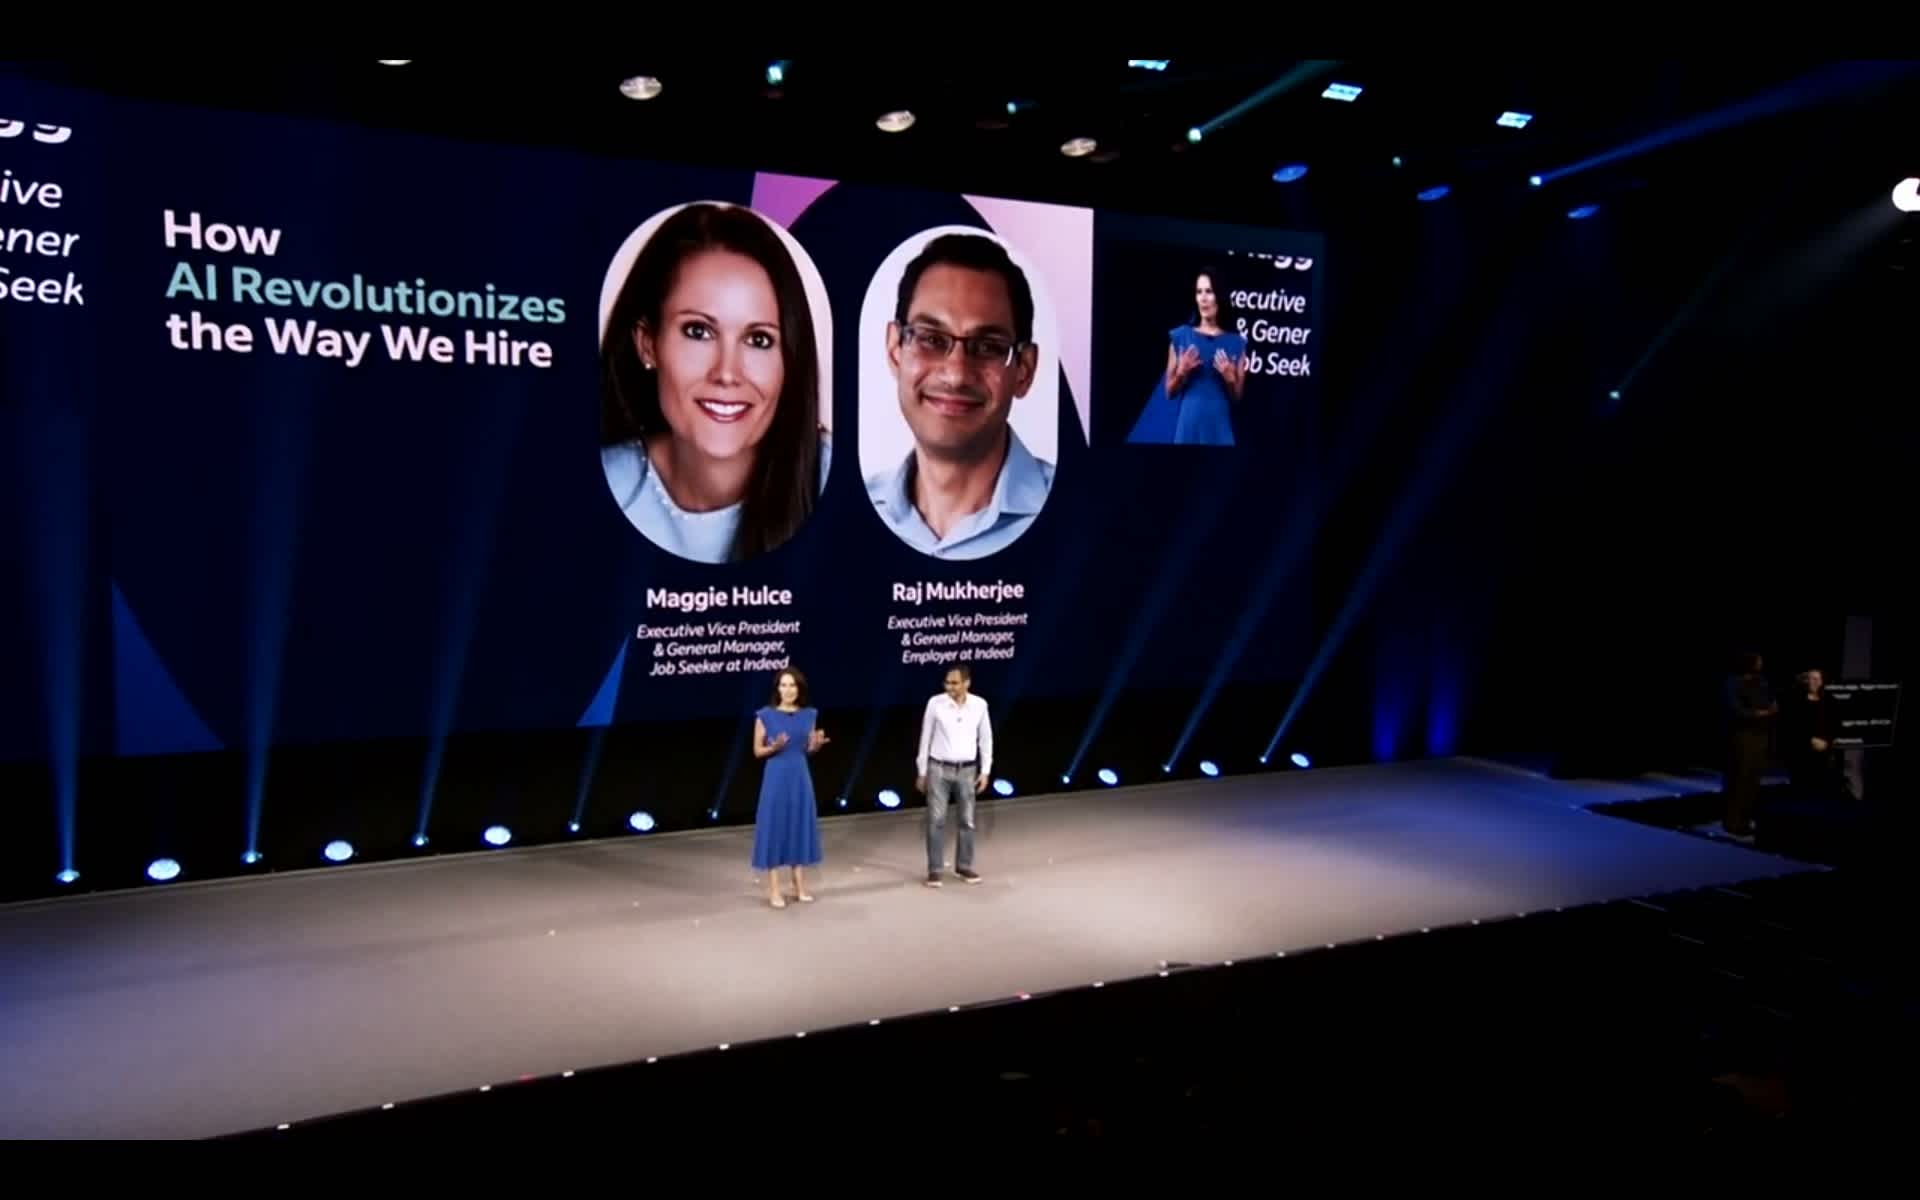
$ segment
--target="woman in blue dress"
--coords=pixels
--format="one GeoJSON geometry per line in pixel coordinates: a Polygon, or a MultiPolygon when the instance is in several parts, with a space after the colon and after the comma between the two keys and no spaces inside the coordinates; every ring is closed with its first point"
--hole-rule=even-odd
{"type": "Polygon", "coordinates": [[[1164,394],[1175,406],[1170,442],[1174,444],[1207,445],[1234,445],[1232,408],[1244,394],[1247,344],[1244,335],[1232,331],[1214,282],[1218,274],[1206,269],[1197,275],[1195,283],[1195,319],[1170,331],[1170,342],[1163,382],[1164,394]]]}
{"type": "Polygon", "coordinates": [[[796,900],[808,904],[814,898],[806,889],[804,869],[822,861],[816,802],[807,757],[830,740],[816,727],[817,711],[807,705],[807,683],[799,670],[787,669],[778,674],[771,703],[757,711],[754,729],[754,757],[766,760],[756,819],[753,868],[767,873],[768,904],[777,909],[787,906],[777,880],[780,867],[791,867],[796,900]]]}

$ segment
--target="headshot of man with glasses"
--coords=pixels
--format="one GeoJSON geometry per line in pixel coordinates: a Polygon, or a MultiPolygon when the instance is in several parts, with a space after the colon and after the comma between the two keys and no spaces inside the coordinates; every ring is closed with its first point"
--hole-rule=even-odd
{"type": "Polygon", "coordinates": [[[1014,405],[1033,386],[1040,357],[1034,338],[1034,297],[1026,276],[996,239],[982,235],[948,233],[934,238],[905,268],[884,346],[901,413],[915,443],[903,460],[869,475],[865,485],[880,517],[898,537],[924,554],[941,559],[971,560],[997,553],[1019,538],[1044,505],[1054,476],[1054,464],[1034,456],[1008,422],[1014,405]]]}

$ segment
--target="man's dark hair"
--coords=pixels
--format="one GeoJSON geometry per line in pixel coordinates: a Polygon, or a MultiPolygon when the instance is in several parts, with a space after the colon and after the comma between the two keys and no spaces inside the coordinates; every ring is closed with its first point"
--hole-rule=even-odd
{"type": "Polygon", "coordinates": [[[949,665],[943,673],[943,678],[948,674],[957,672],[963,680],[969,683],[972,681],[972,676],[970,666],[962,662],[956,662],[949,665]]]}
{"type": "Polygon", "coordinates": [[[1033,336],[1034,302],[1026,276],[997,241],[981,235],[945,234],[934,239],[907,266],[900,282],[895,313],[895,321],[903,325],[908,322],[914,293],[923,274],[932,266],[945,265],[998,274],[1007,288],[1014,316],[1014,338],[1021,344],[1031,343],[1033,336]]]}

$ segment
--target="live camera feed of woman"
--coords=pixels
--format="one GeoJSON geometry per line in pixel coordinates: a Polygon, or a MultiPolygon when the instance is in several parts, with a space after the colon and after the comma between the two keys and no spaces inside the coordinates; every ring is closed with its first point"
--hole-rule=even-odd
{"type": "Polygon", "coordinates": [[[1057,460],[1060,398],[1057,321],[1042,280],[1024,256],[986,229],[953,226],[924,230],[897,247],[874,272],[861,310],[859,444],[861,472],[873,509],[883,525],[904,543],[928,557],[960,561],[984,558],[1008,548],[1027,531],[1050,495],[1057,460]]]}
{"type": "Polygon", "coordinates": [[[1101,321],[1101,334],[1109,348],[1119,402],[1131,409],[1107,429],[1131,444],[1210,447],[1268,444],[1285,427],[1286,411],[1302,403],[1312,387],[1313,329],[1311,256],[1257,252],[1209,254],[1189,248],[1130,243],[1107,247],[1103,286],[1130,298],[1101,321]]]}
{"type": "Polygon", "coordinates": [[[630,523],[653,545],[682,559],[709,564],[741,562],[775,550],[792,538],[811,516],[828,478],[831,454],[831,319],[824,284],[814,263],[787,231],[747,207],[721,202],[697,202],[656,213],[630,235],[608,268],[600,303],[601,461],[613,498],[630,523]]]}

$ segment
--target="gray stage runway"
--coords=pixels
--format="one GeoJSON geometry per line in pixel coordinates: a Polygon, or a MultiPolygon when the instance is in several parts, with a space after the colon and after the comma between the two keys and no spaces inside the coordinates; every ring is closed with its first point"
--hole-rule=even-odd
{"type": "Polygon", "coordinates": [[[1253,776],[997,801],[982,806],[978,885],[924,889],[919,810],[834,817],[823,826],[828,860],[814,887],[818,903],[772,911],[748,866],[751,830],[727,829],[349,867],[0,907],[0,1134],[8,1137],[190,1137],[245,1130],[517,1079],[1148,973],[1164,961],[1207,962],[1805,869],[1785,859],[1581,811],[1592,802],[1697,789],[1682,779],[1576,784],[1474,759],[1253,776]]]}

